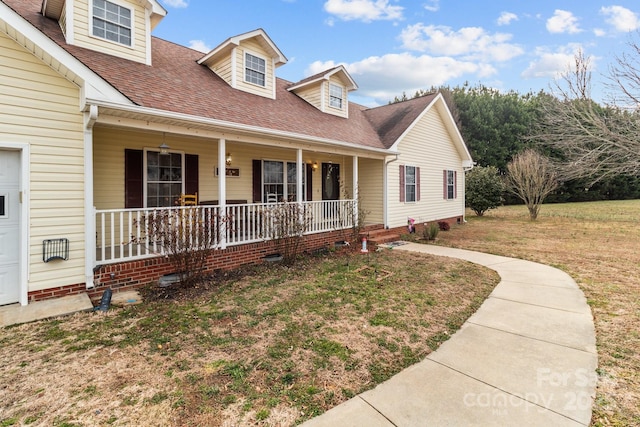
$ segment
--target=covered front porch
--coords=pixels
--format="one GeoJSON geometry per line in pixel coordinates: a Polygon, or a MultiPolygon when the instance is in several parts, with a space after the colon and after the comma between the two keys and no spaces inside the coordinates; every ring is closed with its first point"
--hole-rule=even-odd
{"type": "Polygon", "coordinates": [[[271,240],[277,236],[275,223],[283,208],[304,217],[303,235],[333,232],[341,230],[348,231],[367,224],[383,224],[383,170],[385,155],[347,147],[317,146],[307,143],[301,144],[291,140],[234,136],[229,138],[202,137],[171,132],[96,125],[93,130],[93,151],[95,251],[94,266],[132,261],[164,255],[164,249],[148,238],[148,219],[163,213],[186,222],[184,226],[190,230],[208,224],[211,246],[219,249],[271,240]],[[197,206],[181,206],[180,195],[197,194],[197,206]]]}

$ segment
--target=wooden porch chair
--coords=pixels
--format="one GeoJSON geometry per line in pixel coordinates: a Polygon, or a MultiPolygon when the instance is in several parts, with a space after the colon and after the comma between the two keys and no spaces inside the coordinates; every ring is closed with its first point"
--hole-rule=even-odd
{"type": "Polygon", "coordinates": [[[198,194],[197,192],[194,194],[181,194],[180,199],[180,205],[183,206],[197,206],[198,204],[198,194]]]}
{"type": "Polygon", "coordinates": [[[273,193],[268,193],[267,196],[267,203],[277,203],[277,195],[273,193]]]}

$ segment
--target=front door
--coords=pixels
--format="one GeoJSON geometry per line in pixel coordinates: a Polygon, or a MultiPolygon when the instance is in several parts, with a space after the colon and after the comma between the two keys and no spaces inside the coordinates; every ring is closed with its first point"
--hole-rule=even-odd
{"type": "Polygon", "coordinates": [[[20,264],[20,203],[19,199],[20,193],[20,152],[16,151],[0,150],[0,305],[18,302],[20,294],[19,272],[20,264]]]}
{"type": "Polygon", "coordinates": [[[322,184],[322,200],[339,200],[340,190],[340,183],[339,164],[327,163],[322,163],[322,175],[323,179],[322,184]]]}

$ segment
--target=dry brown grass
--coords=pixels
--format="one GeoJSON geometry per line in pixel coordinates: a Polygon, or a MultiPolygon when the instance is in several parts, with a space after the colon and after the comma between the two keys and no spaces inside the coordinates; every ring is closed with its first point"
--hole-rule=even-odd
{"type": "Polygon", "coordinates": [[[526,259],[551,265],[566,271],[575,279],[586,295],[595,319],[599,362],[599,380],[592,422],[593,426],[640,426],[640,201],[618,201],[549,205],[544,205],[537,221],[530,222],[525,206],[502,207],[479,218],[469,213],[467,225],[453,228],[450,233],[439,233],[438,244],[526,259]]]}
{"type": "Polygon", "coordinates": [[[3,425],[92,426],[96,425],[179,426],[230,426],[253,425],[290,426],[327,410],[423,358],[456,330],[489,294],[499,279],[494,272],[465,262],[397,251],[386,251],[367,255],[343,253],[320,258],[310,258],[292,268],[273,266],[230,275],[195,289],[133,307],[114,309],[105,314],[85,313],[0,330],[0,421],[3,425]]]}

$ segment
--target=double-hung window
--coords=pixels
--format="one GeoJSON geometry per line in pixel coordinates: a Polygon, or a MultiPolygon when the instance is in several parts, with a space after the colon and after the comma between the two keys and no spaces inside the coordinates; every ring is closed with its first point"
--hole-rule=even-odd
{"type": "Polygon", "coordinates": [[[416,167],[412,166],[405,166],[405,202],[415,202],[417,199],[417,190],[416,167]]]}
{"type": "MultiPolygon", "coordinates": [[[[297,164],[293,162],[269,161],[265,160],[263,163],[263,199],[265,202],[278,201],[296,201],[297,197],[297,164]]],[[[304,184],[305,180],[303,175],[303,201],[305,194],[305,189],[304,184]]]]}
{"type": "Polygon", "coordinates": [[[254,84],[261,86],[266,86],[266,63],[265,59],[256,56],[249,53],[245,53],[245,81],[254,84]]]}
{"type": "Polygon", "coordinates": [[[146,200],[147,207],[167,207],[174,206],[183,191],[183,155],[180,153],[170,153],[164,154],[154,151],[146,151],[146,185],[147,189],[146,200]]]}
{"type": "Polygon", "coordinates": [[[132,46],[132,10],[127,8],[106,0],[93,0],[92,23],[92,30],[94,36],[102,38],[128,46],[132,46]]]}
{"type": "Polygon", "coordinates": [[[452,170],[444,170],[444,198],[449,200],[456,198],[456,172],[452,170]]]}
{"type": "Polygon", "coordinates": [[[335,108],[342,109],[343,107],[343,89],[341,86],[331,83],[329,87],[329,102],[330,106],[335,108]]]}
{"type": "Polygon", "coordinates": [[[399,190],[400,194],[400,202],[420,202],[420,168],[416,166],[399,165],[399,176],[400,186],[399,190]]]}

